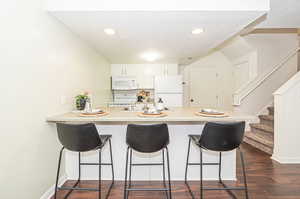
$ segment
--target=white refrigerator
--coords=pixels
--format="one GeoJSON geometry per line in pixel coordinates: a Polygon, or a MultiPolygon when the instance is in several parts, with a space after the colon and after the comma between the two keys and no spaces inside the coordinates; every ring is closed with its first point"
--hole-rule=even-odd
{"type": "Polygon", "coordinates": [[[182,76],[178,75],[179,76],[155,76],[154,81],[155,102],[158,102],[159,97],[160,99],[161,97],[166,107],[179,107],[183,106],[183,80],[182,76]]]}

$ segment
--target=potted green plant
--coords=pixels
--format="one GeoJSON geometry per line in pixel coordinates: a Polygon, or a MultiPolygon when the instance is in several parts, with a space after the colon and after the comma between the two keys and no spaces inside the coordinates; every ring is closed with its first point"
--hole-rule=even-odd
{"type": "Polygon", "coordinates": [[[85,108],[86,103],[88,99],[88,93],[83,93],[85,94],[80,94],[75,97],[76,105],[77,110],[84,110],[85,108]]]}

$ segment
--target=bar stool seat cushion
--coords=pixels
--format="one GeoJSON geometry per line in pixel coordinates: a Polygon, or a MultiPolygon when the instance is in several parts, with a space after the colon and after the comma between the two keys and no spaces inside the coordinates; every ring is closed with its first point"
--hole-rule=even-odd
{"type": "Polygon", "coordinates": [[[244,134],[245,122],[207,122],[204,127],[201,135],[188,135],[191,139],[197,146],[207,150],[214,151],[222,152],[229,151],[233,150],[239,147],[239,146],[243,140],[244,134]]]}

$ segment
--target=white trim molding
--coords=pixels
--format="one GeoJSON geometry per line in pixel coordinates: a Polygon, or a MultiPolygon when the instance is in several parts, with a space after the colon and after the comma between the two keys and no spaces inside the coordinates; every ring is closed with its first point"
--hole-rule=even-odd
{"type": "Polygon", "coordinates": [[[293,164],[300,163],[300,152],[299,148],[300,130],[300,119],[299,114],[300,100],[300,72],[298,72],[289,80],[277,90],[274,94],[274,103],[275,107],[274,118],[274,150],[272,158],[273,159],[283,164],[293,164]]]}
{"type": "Polygon", "coordinates": [[[271,159],[276,161],[277,162],[281,164],[300,164],[300,157],[276,157],[274,154],[273,156],[272,154],[271,159]]]}
{"type": "MultiPolygon", "coordinates": [[[[55,185],[56,184],[54,184],[39,198],[42,199],[52,199],[50,198],[54,195],[55,185]]],[[[67,176],[65,175],[64,175],[59,178],[59,182],[58,185],[60,186],[64,184],[67,180],[67,176]]]]}

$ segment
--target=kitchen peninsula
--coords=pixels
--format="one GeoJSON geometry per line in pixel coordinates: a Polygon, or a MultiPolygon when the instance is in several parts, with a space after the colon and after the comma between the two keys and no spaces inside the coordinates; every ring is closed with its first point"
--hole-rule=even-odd
{"type": "MultiPolygon", "coordinates": [[[[82,117],[77,113],[67,113],[55,116],[48,117],[47,122],[52,123],[67,122],[78,123],[82,123],[90,122],[95,123],[100,134],[112,134],[112,141],[115,169],[115,178],[118,180],[124,180],[126,145],[125,139],[126,135],[126,128],[128,123],[167,123],[169,128],[170,138],[170,143],[169,147],[171,166],[171,180],[183,180],[186,158],[188,139],[188,134],[201,134],[205,122],[212,121],[241,121],[252,122],[256,118],[252,116],[229,112],[227,117],[206,117],[198,116],[194,113],[201,108],[191,108],[183,107],[181,108],[172,108],[168,111],[165,111],[166,117],[139,117],[139,112],[129,111],[125,111],[120,108],[108,108],[102,109],[110,113],[108,115],[97,117],[82,117]]],[[[222,176],[224,180],[235,180],[236,176],[236,163],[235,152],[228,152],[223,155],[222,169],[223,173],[222,176]]],[[[132,180],[161,180],[161,169],[156,166],[149,167],[136,167],[132,180]]],[[[66,172],[68,179],[77,179],[77,171],[76,164],[78,156],[75,153],[67,152],[65,161],[66,165],[66,172]]],[[[136,153],[133,157],[133,162],[139,163],[143,163],[152,161],[157,162],[161,161],[161,153],[159,152],[149,155],[136,153]]],[[[88,166],[90,167],[83,167],[82,175],[83,179],[92,180],[97,179],[98,171],[96,167],[88,166]]],[[[218,180],[218,167],[206,167],[204,171],[204,179],[209,180],[218,180]]],[[[207,151],[204,154],[204,160],[207,162],[216,162],[219,154],[207,151]]],[[[91,152],[83,155],[83,161],[97,162],[97,152],[91,152]]],[[[195,180],[199,180],[199,167],[195,166],[191,167],[189,179],[195,180]]],[[[199,152],[196,147],[192,147],[190,161],[199,162],[199,152]]],[[[103,179],[109,179],[110,175],[109,168],[103,167],[103,179]]],[[[103,161],[108,160],[109,157],[104,153],[103,161]]],[[[108,150],[106,147],[104,150],[108,150]]]]}

